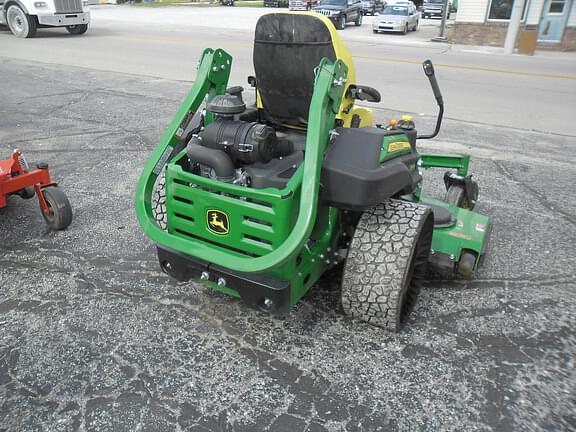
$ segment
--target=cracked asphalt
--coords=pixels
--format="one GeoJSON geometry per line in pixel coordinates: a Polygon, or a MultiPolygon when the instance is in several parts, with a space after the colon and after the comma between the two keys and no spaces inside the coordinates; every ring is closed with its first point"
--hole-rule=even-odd
{"type": "MultiPolygon", "coordinates": [[[[486,260],[474,281],[447,280],[433,273],[405,330],[397,335],[345,317],[340,310],[337,273],[322,281],[284,319],[270,317],[192,283],[176,283],[158,270],[154,247],[138,227],[133,208],[133,193],[141,169],[191,83],[0,58],[0,155],[7,158],[13,148],[21,148],[32,162],[46,161],[74,207],[74,223],[64,232],[48,232],[35,202],[12,197],[7,208],[0,210],[0,431],[433,431],[567,431],[576,429],[576,273],[576,209],[574,136],[529,131],[447,119],[439,139],[423,143],[422,149],[441,151],[468,151],[474,156],[472,170],[482,189],[477,210],[490,216],[494,226],[486,260]]],[[[430,193],[440,192],[440,175],[430,175],[430,193]]],[[[417,119],[424,129],[433,127],[433,117],[417,119]]],[[[377,118],[391,114],[378,110],[377,118]]]]}

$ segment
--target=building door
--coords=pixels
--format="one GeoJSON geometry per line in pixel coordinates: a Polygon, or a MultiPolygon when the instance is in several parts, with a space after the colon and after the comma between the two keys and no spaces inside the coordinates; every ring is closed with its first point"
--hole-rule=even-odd
{"type": "Polygon", "coordinates": [[[538,41],[547,42],[561,42],[566,24],[572,5],[572,0],[545,0],[542,15],[540,22],[539,29],[538,41]]]}

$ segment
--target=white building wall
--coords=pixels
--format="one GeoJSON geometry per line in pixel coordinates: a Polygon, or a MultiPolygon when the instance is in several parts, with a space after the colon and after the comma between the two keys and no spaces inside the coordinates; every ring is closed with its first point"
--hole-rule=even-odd
{"type": "Polygon", "coordinates": [[[528,8],[526,23],[528,25],[535,25],[539,24],[542,12],[542,10],[545,0],[525,0],[530,2],[528,8]]]}
{"type": "Polygon", "coordinates": [[[489,0],[460,0],[459,2],[457,15],[455,20],[458,22],[485,22],[486,14],[489,2],[489,0]]]}
{"type": "Polygon", "coordinates": [[[572,0],[572,5],[570,13],[567,24],[568,27],[576,27],[576,4],[576,0],[572,0]]]}

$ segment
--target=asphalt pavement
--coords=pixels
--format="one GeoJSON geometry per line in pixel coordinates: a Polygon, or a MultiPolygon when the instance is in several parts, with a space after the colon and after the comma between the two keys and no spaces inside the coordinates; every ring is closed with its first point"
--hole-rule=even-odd
{"type": "MultiPolygon", "coordinates": [[[[188,81],[11,58],[3,53],[0,62],[0,157],[8,157],[13,148],[21,148],[32,162],[46,161],[74,207],[74,222],[65,232],[49,232],[35,202],[12,197],[7,208],[0,210],[0,431],[465,431],[570,431],[576,429],[576,278],[575,135],[448,118],[438,139],[421,143],[422,150],[472,153],[472,170],[481,190],[477,210],[492,217],[493,229],[485,263],[473,281],[449,280],[432,273],[405,330],[397,335],[343,316],[339,304],[338,274],[333,274],[314,287],[286,318],[274,318],[247,308],[240,302],[191,283],[176,283],[159,271],[153,244],[144,236],[136,221],[133,206],[135,186],[142,167],[190,86],[188,81]]],[[[441,194],[441,175],[429,174],[428,192],[441,194]]],[[[433,128],[433,109],[416,119],[422,129],[433,128]]],[[[401,112],[377,106],[376,118],[396,116],[401,112]]]]}

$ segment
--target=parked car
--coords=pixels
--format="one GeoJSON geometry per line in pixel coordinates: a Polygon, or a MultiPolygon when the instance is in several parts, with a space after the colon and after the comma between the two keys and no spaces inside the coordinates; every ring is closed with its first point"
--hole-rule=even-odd
{"type": "Polygon", "coordinates": [[[275,7],[273,8],[288,7],[289,5],[289,0],[264,0],[264,7],[275,7]]]}
{"type": "Polygon", "coordinates": [[[419,13],[414,5],[415,4],[407,5],[392,4],[385,6],[382,12],[373,21],[373,32],[377,33],[381,31],[400,32],[404,34],[411,30],[413,31],[417,30],[419,22],[419,13]]]}
{"type": "Polygon", "coordinates": [[[413,1],[409,0],[390,0],[386,2],[386,5],[399,5],[412,6],[416,7],[415,3],[413,1]]]}
{"type": "Polygon", "coordinates": [[[362,4],[360,0],[320,0],[318,6],[313,7],[311,11],[319,13],[329,18],[334,24],[337,29],[342,30],[346,27],[346,23],[353,22],[356,26],[360,26],[362,23],[362,4]]]}
{"type": "MultiPolygon", "coordinates": [[[[423,4],[422,13],[422,18],[437,17],[442,17],[444,10],[444,0],[425,0],[423,4]]],[[[451,3],[449,1],[448,8],[448,13],[447,18],[450,18],[450,15],[452,7],[451,3]]]]}
{"type": "Polygon", "coordinates": [[[381,0],[364,0],[362,1],[363,13],[365,15],[374,15],[377,13],[381,12],[383,10],[384,4],[381,0]]]}
{"type": "Polygon", "coordinates": [[[315,0],[290,0],[289,3],[289,10],[294,11],[306,11],[311,10],[315,3],[315,0]]]}

